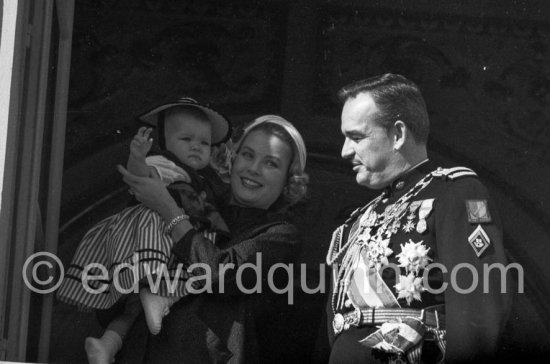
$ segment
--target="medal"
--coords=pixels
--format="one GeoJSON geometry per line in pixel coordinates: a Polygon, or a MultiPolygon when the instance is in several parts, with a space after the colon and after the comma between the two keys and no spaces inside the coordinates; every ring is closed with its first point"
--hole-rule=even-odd
{"type": "Polygon", "coordinates": [[[404,203],[396,209],[396,217],[399,218],[400,218],[407,209],[409,204],[406,202],[404,203]]]}
{"type": "Polygon", "coordinates": [[[370,227],[375,225],[378,218],[378,214],[373,210],[371,205],[367,210],[361,217],[360,220],[360,226],[365,227],[370,227]]]}
{"type": "Polygon", "coordinates": [[[406,219],[413,220],[416,214],[416,212],[420,206],[421,205],[422,201],[412,201],[409,207],[409,213],[406,219]]]}
{"type": "Polygon", "coordinates": [[[420,205],[418,214],[419,216],[419,220],[416,227],[416,231],[420,234],[424,233],[427,229],[427,224],[426,219],[427,217],[430,213],[433,207],[433,205],[434,199],[426,199],[428,200],[423,200],[420,205]]]}
{"type": "Polygon", "coordinates": [[[367,220],[367,226],[371,226],[375,225],[378,218],[377,212],[371,211],[367,220]]]}
{"type": "Polygon", "coordinates": [[[367,224],[370,217],[372,210],[370,206],[363,214],[360,218],[359,220],[360,224],[361,225],[363,226],[367,224]]]}
{"type": "Polygon", "coordinates": [[[427,229],[427,225],[426,220],[422,219],[423,220],[419,220],[416,226],[416,231],[420,234],[424,233],[427,229]]]}
{"type": "Polygon", "coordinates": [[[415,225],[413,221],[416,215],[416,212],[420,206],[422,202],[423,201],[414,201],[410,203],[409,209],[409,213],[407,216],[407,221],[403,227],[403,231],[407,233],[409,233],[415,229],[415,225]]]}
{"type": "Polygon", "coordinates": [[[396,234],[398,231],[401,225],[400,221],[396,219],[392,223],[390,229],[391,234],[396,234]]]}
{"type": "Polygon", "coordinates": [[[410,220],[409,218],[403,227],[403,231],[406,233],[408,233],[412,232],[415,228],[415,226],[411,218],[410,220]]]}

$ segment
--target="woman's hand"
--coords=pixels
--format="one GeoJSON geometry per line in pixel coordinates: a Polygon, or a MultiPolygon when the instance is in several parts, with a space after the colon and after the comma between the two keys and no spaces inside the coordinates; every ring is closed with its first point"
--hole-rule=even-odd
{"type": "MultiPolygon", "coordinates": [[[[149,208],[159,213],[163,218],[166,224],[169,224],[173,219],[182,214],[182,210],[177,204],[170,194],[165,186],[159,178],[153,177],[142,177],[134,175],[118,164],[117,166],[118,171],[123,175],[123,179],[137,199],[139,201],[149,208]]],[[[177,241],[183,237],[193,227],[188,220],[184,220],[176,225],[172,230],[171,234],[173,239],[177,241]]]]}
{"type": "Polygon", "coordinates": [[[178,206],[160,179],[152,177],[141,177],[133,174],[120,165],[116,167],[123,176],[123,181],[128,184],[130,191],[135,195],[136,199],[149,208],[159,213],[167,221],[169,221],[183,212],[178,206]]]}

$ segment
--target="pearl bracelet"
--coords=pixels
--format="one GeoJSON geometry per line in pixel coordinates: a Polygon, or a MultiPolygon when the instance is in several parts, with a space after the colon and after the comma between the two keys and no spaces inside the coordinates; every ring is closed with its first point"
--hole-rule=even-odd
{"type": "Polygon", "coordinates": [[[171,220],[167,226],[167,230],[168,234],[171,234],[172,231],[175,227],[177,225],[183,221],[185,220],[189,220],[189,216],[185,214],[182,214],[175,217],[171,220]]]}

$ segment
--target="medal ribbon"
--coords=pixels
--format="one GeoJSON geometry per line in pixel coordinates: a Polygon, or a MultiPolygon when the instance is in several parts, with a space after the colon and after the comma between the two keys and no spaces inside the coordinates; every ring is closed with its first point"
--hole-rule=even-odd
{"type": "Polygon", "coordinates": [[[426,199],[428,200],[423,200],[418,213],[419,217],[419,221],[417,225],[417,232],[422,234],[426,231],[427,227],[426,219],[430,212],[432,211],[434,199],[426,199]]]}

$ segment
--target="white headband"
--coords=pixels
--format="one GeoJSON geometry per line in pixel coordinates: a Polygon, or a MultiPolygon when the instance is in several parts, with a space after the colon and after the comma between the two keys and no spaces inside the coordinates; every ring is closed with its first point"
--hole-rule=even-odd
{"type": "Polygon", "coordinates": [[[239,145],[241,143],[252,129],[261,124],[270,123],[278,125],[282,127],[289,135],[293,141],[296,148],[297,153],[294,153],[293,164],[298,161],[299,172],[302,173],[304,172],[306,164],[306,149],[304,141],[302,137],[298,131],[290,122],[283,118],[279,116],[275,115],[264,115],[257,118],[249,125],[245,128],[242,136],[239,142],[239,145]]]}

